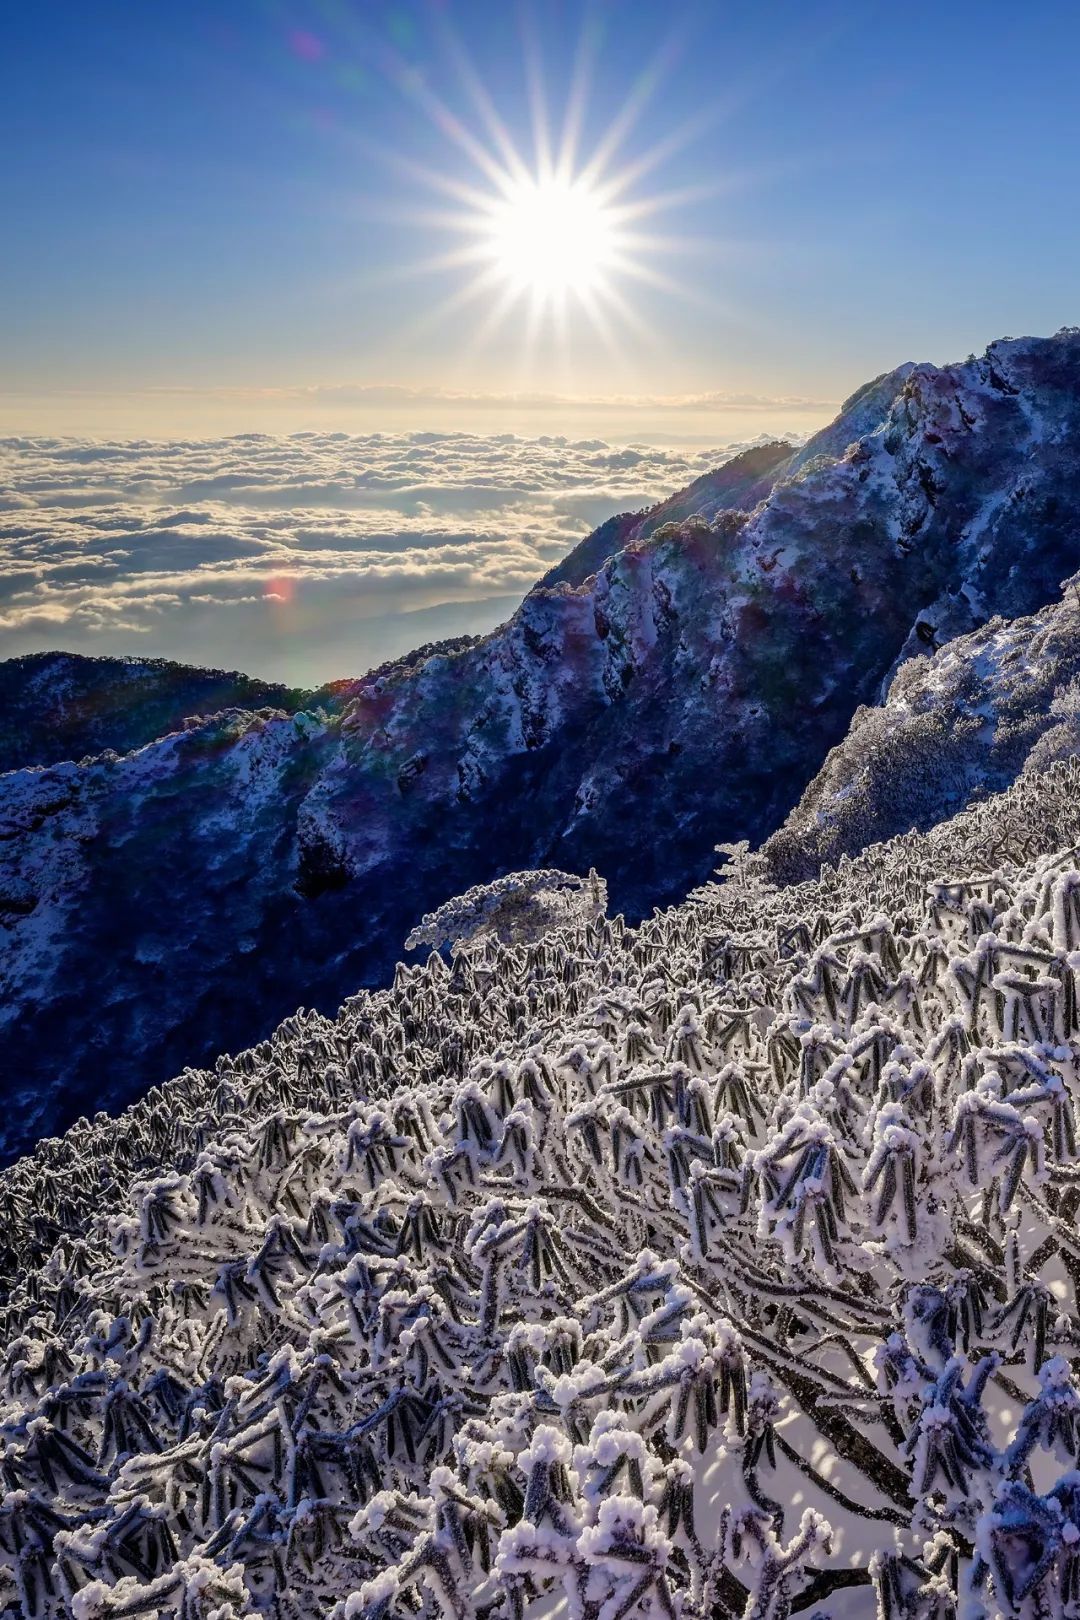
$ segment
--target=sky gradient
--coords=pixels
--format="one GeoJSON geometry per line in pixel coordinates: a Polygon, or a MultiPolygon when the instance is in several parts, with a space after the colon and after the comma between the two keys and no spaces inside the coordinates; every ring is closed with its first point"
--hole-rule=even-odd
{"type": "Polygon", "coordinates": [[[1076,319],[1079,11],[1060,3],[775,4],[560,3],[529,8],[483,0],[325,0],[168,5],[52,3],[9,10],[0,62],[0,206],[7,230],[0,262],[0,431],[222,434],[251,428],[567,432],[688,443],[818,426],[861,381],[907,358],[949,361],[1003,334],[1051,331],[1076,319]],[[558,136],[569,107],[579,115],[578,164],[618,131],[606,172],[628,176],[623,199],[666,202],[641,218],[634,274],[612,277],[625,308],[603,335],[580,307],[530,333],[519,306],[490,331],[491,295],[468,296],[475,267],[435,262],[462,240],[445,216],[461,206],[438,182],[491,189],[470,139],[493,151],[489,103],[527,167],[535,167],[537,107],[558,136]]]}

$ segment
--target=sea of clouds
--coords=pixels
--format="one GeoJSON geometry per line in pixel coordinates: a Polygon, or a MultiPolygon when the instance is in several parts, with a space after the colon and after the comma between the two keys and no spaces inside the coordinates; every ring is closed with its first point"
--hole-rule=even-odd
{"type": "Polygon", "coordinates": [[[99,442],[21,437],[0,438],[0,657],[48,649],[170,657],[308,685],[359,673],[428,640],[489,629],[506,618],[536,579],[606,516],[654,504],[741,448],[687,449],[546,437],[427,433],[356,435],[331,433],[251,434],[212,440],[99,442]]]}

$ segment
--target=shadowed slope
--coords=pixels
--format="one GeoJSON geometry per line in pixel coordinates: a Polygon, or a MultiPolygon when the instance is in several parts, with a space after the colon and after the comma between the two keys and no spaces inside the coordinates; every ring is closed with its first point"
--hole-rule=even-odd
{"type": "Polygon", "coordinates": [[[292,711],[311,704],[315,693],[255,679],[240,673],[203,669],[161,659],[94,657],[60,652],[30,654],[0,662],[0,772],[100,754],[108,749],[125,754],[177,729],[188,716],[216,713],[232,706],[253,709],[269,707],[292,711]]]}

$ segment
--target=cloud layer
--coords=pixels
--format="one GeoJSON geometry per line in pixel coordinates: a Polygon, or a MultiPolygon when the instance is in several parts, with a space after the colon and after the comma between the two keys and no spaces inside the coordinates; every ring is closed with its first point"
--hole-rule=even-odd
{"type": "Polygon", "coordinates": [[[253,434],[214,440],[100,442],[14,437],[0,440],[0,657],[49,648],[102,653],[131,652],[215,664],[304,685],[358,673],[427,639],[493,627],[540,576],[605,516],[659,501],[739,448],[693,450],[514,435],[301,433],[288,436],[253,434]]]}

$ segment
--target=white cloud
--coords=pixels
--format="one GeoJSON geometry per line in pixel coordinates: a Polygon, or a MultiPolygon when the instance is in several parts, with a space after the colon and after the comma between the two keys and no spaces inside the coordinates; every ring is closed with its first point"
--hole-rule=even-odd
{"type": "Polygon", "coordinates": [[[304,684],[354,674],[433,636],[486,629],[500,620],[546,569],[607,515],[658,501],[725,458],[726,452],[640,445],[618,448],[597,440],[432,433],[356,435],[306,432],[289,436],[251,434],[216,440],[101,442],[18,438],[0,439],[0,657],[54,646],[86,652],[146,652],[235,667],[304,684]]]}

